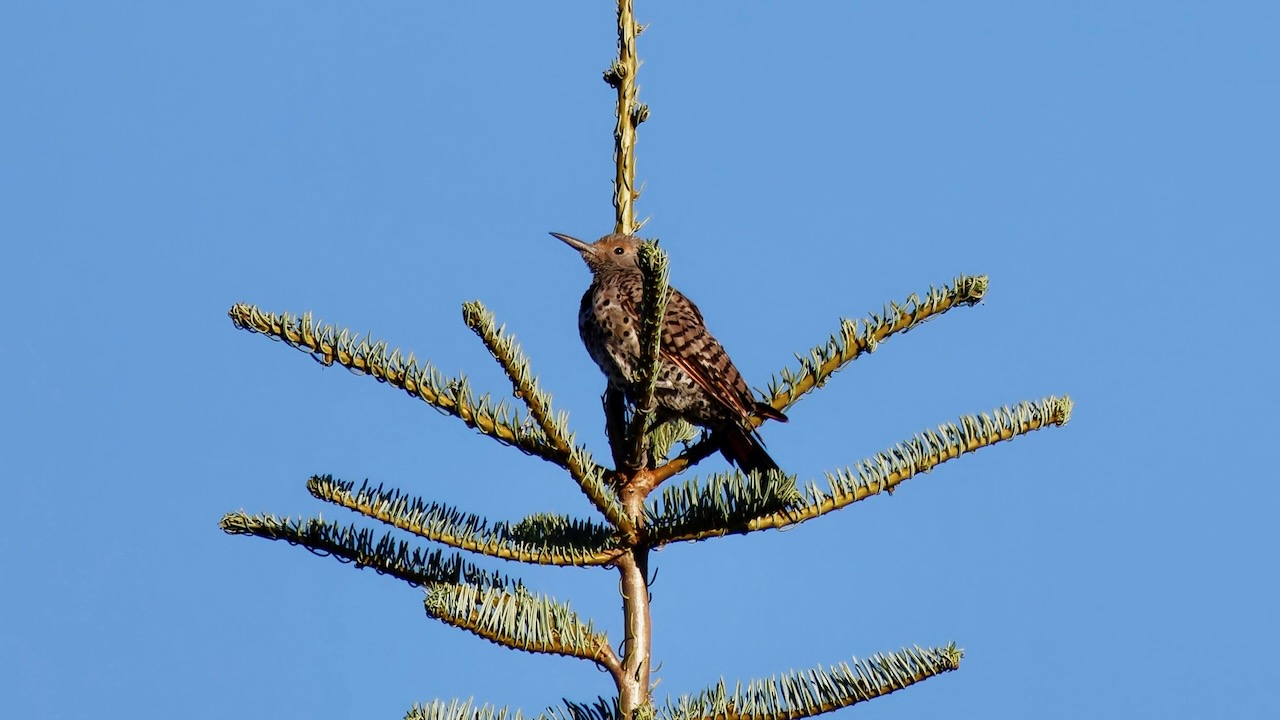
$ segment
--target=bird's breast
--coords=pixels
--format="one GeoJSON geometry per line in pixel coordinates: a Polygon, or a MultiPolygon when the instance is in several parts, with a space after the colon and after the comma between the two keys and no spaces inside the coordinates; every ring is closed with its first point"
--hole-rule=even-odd
{"type": "Polygon", "coordinates": [[[579,329],[581,338],[589,354],[608,378],[610,385],[618,389],[625,389],[632,381],[639,354],[638,318],[628,311],[628,305],[620,295],[606,286],[593,285],[583,296],[579,313],[579,329]]]}

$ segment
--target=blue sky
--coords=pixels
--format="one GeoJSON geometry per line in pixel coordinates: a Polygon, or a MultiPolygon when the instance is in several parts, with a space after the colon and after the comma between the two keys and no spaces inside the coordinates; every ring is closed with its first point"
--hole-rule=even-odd
{"type": "MultiPolygon", "coordinates": [[[[1072,423],[953,461],[899,489],[791,531],[666,548],[656,556],[655,641],[660,696],[910,646],[956,642],[967,650],[961,671],[844,713],[861,717],[1267,717],[1279,676],[1276,506],[1273,278],[1280,178],[1280,4],[1109,2],[641,3],[641,97],[653,108],[639,143],[640,211],[671,256],[673,283],[694,299],[751,384],[758,385],[850,318],[967,272],[991,276],[988,299],[882,345],[764,431],[773,457],[806,480],[963,414],[1065,392],[1077,402],[1072,423]]],[[[234,301],[302,313],[386,339],[502,395],[505,380],[460,320],[460,302],[480,298],[514,331],[581,437],[601,454],[600,377],[576,339],[575,308],[588,272],[547,230],[592,237],[610,229],[612,94],[599,77],[613,54],[612,3],[250,2],[9,2],[0,13],[0,297],[11,318],[3,345],[0,474],[8,494],[1,531],[0,716],[18,718],[399,717],[412,703],[459,696],[531,710],[610,692],[608,676],[575,660],[510,652],[424,618],[420,590],[280,544],[222,535],[216,521],[232,509],[349,519],[304,492],[311,473],[386,483],[501,520],[539,511],[592,512],[575,487],[546,464],[502,448],[392,390],[233,328],[224,313],[234,301]]],[[[619,636],[615,576],[601,570],[544,568],[523,573],[533,587],[566,600],[619,636]]]]}

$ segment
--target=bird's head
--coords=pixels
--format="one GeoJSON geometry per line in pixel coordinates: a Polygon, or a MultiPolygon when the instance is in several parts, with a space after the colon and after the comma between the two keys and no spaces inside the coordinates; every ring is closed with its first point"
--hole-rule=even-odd
{"type": "Polygon", "coordinates": [[[634,270],[638,269],[638,256],[641,240],[633,236],[616,233],[603,236],[593,243],[586,243],[566,234],[551,232],[550,234],[578,251],[593,273],[619,269],[634,270]]]}

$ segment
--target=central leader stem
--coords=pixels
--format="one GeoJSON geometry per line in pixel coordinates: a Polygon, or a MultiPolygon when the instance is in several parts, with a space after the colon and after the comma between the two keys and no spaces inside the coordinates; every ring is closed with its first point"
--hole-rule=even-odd
{"type": "MultiPolygon", "coordinates": [[[[652,648],[650,597],[648,589],[648,568],[649,548],[637,545],[628,549],[617,562],[623,602],[625,634],[621,677],[618,677],[619,709],[622,717],[627,720],[635,720],[637,709],[650,703],[650,679],[652,648]]],[[[624,491],[624,507],[638,528],[643,521],[643,497],[640,493],[624,491]]]]}
{"type": "Polygon", "coordinates": [[[613,201],[616,213],[615,232],[630,234],[636,231],[634,204],[637,194],[635,190],[635,157],[636,127],[640,120],[636,81],[639,64],[636,52],[636,40],[639,29],[634,18],[631,0],[618,0],[618,37],[619,57],[611,70],[612,76],[610,83],[615,85],[617,93],[617,123],[615,129],[615,161],[616,171],[613,201]]]}

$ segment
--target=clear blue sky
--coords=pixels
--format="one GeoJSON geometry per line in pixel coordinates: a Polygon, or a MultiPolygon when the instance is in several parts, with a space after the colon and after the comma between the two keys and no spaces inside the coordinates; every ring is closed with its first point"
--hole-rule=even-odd
{"type": "MultiPolygon", "coordinates": [[[[811,479],[964,413],[1066,392],[1078,403],[1072,423],[949,463],[900,489],[791,531],[667,548],[656,556],[655,614],[659,696],[912,645],[957,642],[968,651],[961,671],[844,713],[861,717],[1272,717],[1280,674],[1277,505],[1274,271],[1280,177],[1280,4],[1273,2],[642,2],[642,97],[653,109],[639,141],[640,210],[673,259],[673,282],[693,298],[754,386],[851,318],[965,272],[991,275],[989,299],[882,345],[791,411],[792,423],[764,428],[771,453],[790,471],[811,479]]],[[[502,395],[505,381],[460,320],[460,302],[479,297],[512,328],[585,442],[604,452],[598,398],[603,381],[578,342],[574,313],[588,272],[547,230],[593,237],[610,228],[612,94],[599,77],[614,52],[611,2],[8,2],[0,12],[0,297],[10,320],[2,345],[0,715],[9,718],[397,718],[414,702],[465,696],[527,710],[610,692],[608,676],[576,660],[510,652],[424,618],[420,590],[277,543],[224,536],[215,524],[227,510],[349,518],[304,492],[310,473],[383,482],[503,520],[536,511],[591,512],[587,502],[551,466],[502,448],[395,391],[233,328],[224,313],[234,301],[299,312],[382,337],[502,395]]],[[[530,585],[571,602],[619,636],[615,576],[605,571],[549,568],[526,573],[530,585]]]]}

